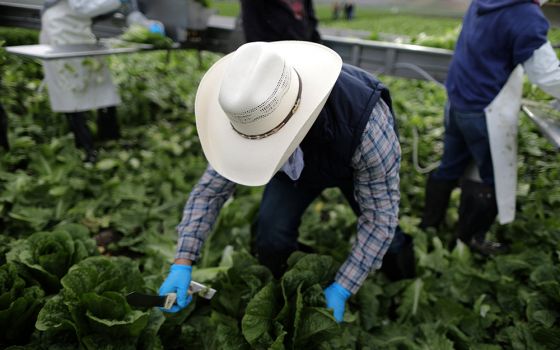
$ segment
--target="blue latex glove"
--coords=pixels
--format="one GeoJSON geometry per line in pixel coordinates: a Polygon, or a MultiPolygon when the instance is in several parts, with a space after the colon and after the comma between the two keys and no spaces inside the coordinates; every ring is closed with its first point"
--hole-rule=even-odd
{"type": "Polygon", "coordinates": [[[165,35],[165,31],[164,27],[161,23],[156,21],[152,21],[149,26],[149,28],[148,28],[151,33],[154,33],[159,34],[163,36],[165,35]]]}
{"type": "Polygon", "coordinates": [[[192,266],[185,265],[173,264],[167,277],[159,289],[159,295],[163,296],[172,293],[177,293],[177,305],[175,305],[170,309],[162,309],[162,311],[175,313],[187,307],[192,300],[192,295],[188,295],[188,290],[191,280],[192,266]]]}
{"type": "Polygon", "coordinates": [[[346,289],[336,282],[334,282],[328,287],[324,291],[326,299],[327,307],[333,309],[335,318],[338,323],[342,322],[344,314],[346,300],[351,296],[351,292],[346,289]]]}

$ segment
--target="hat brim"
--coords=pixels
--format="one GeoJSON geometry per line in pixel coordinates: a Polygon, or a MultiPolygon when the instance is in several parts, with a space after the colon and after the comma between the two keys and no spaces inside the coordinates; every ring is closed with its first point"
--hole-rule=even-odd
{"type": "Polygon", "coordinates": [[[259,140],[250,140],[239,135],[232,127],[227,116],[218,103],[218,98],[221,82],[232,54],[223,57],[208,70],[199,84],[195,102],[196,125],[203,151],[209,163],[219,174],[236,183],[249,186],[259,186],[267,184],[303,139],[315,121],[323,107],[340,73],[342,61],[339,55],[327,47],[314,43],[299,41],[280,41],[267,43],[283,55],[287,61],[299,73],[302,83],[301,101],[299,107],[287,123],[275,134],[259,140]]]}

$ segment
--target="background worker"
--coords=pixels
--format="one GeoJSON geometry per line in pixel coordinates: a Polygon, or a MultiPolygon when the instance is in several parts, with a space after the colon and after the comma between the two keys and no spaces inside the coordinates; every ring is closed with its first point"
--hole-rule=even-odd
{"type": "Polygon", "coordinates": [[[344,7],[345,17],[346,20],[353,20],[355,11],[355,6],[354,2],[350,1],[345,1],[344,7]]]}
{"type": "Polygon", "coordinates": [[[515,215],[517,127],[521,101],[523,68],[527,74],[529,80],[556,98],[560,98],[560,71],[558,59],[547,37],[549,25],[540,8],[547,1],[517,0],[474,0],[466,13],[449,72],[446,84],[448,99],[445,114],[444,152],[439,168],[430,175],[426,187],[425,207],[421,227],[438,227],[444,218],[449,202],[450,195],[471,162],[475,162],[481,181],[462,180],[458,223],[456,237],[478,252],[487,255],[501,252],[505,248],[503,244],[487,241],[484,237],[499,213],[500,223],[504,224],[512,221],[515,215]]]}
{"type": "MultiPolygon", "coordinates": [[[[44,62],[44,70],[52,111],[65,113],[71,130],[74,134],[76,146],[81,148],[86,152],[86,162],[94,162],[96,158],[96,151],[94,147],[93,137],[86,123],[87,111],[98,109],[97,120],[98,138],[102,140],[118,139],[120,133],[117,119],[116,106],[121,102],[117,89],[112,81],[107,60],[102,58],[91,58],[83,59],[68,59],[44,62]]],[[[47,0],[44,5],[42,16],[42,24],[40,36],[40,43],[50,45],[81,44],[91,44],[96,43],[97,39],[91,30],[93,18],[116,11],[128,0],[47,0]]],[[[127,17],[150,27],[151,31],[163,33],[163,26],[157,21],[147,21],[145,17],[137,12],[133,12],[127,17]]]]}
{"type": "Polygon", "coordinates": [[[338,0],[335,0],[332,5],[332,20],[338,20],[340,16],[341,9],[342,7],[338,0]]]}
{"type": "Polygon", "coordinates": [[[179,311],[189,303],[186,292],[191,279],[191,265],[198,259],[202,244],[212,228],[223,204],[233,193],[236,183],[252,186],[266,185],[258,214],[256,244],[258,259],[278,277],[284,272],[288,256],[298,248],[298,230],[304,211],[323,190],[330,187],[339,187],[349,202],[359,211],[356,240],[348,258],[340,268],[334,281],[325,291],[327,306],[333,309],[335,318],[341,322],[346,300],[358,290],[371,271],[379,268],[393,237],[398,222],[400,147],[395,129],[389,92],[375,77],[358,68],[343,64],[339,55],[322,45],[301,41],[284,41],[271,43],[251,43],[243,45],[233,54],[221,59],[207,72],[198,88],[195,110],[198,134],[209,166],[189,196],[181,222],[178,227],[179,237],[176,259],[159,291],[161,295],[178,292],[178,303],[172,311],[179,311]]]}
{"type": "Polygon", "coordinates": [[[315,42],[320,42],[321,38],[317,29],[318,23],[315,13],[312,0],[241,0],[241,11],[242,25],[245,36],[247,42],[261,41],[300,40],[315,42]]]}

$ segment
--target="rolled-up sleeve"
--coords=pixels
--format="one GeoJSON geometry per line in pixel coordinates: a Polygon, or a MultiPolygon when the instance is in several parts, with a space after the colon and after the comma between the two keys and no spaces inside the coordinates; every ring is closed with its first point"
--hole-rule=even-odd
{"type": "Polygon", "coordinates": [[[235,183],[231,182],[220,175],[209,165],[201,178],[191,193],[184,208],[182,220],[177,227],[178,235],[179,235],[176,258],[182,258],[196,261],[202,246],[206,238],[211,230],[224,203],[233,193],[235,189],[235,183]]]}
{"type": "Polygon", "coordinates": [[[354,294],[358,291],[360,287],[371,271],[380,267],[384,256],[393,238],[398,222],[398,211],[400,198],[399,185],[400,180],[399,176],[401,152],[399,142],[393,127],[393,117],[389,108],[381,99],[375,107],[363,133],[361,142],[355,152],[352,162],[354,170],[354,194],[361,211],[357,225],[357,237],[349,256],[337,273],[336,281],[354,294]]]}

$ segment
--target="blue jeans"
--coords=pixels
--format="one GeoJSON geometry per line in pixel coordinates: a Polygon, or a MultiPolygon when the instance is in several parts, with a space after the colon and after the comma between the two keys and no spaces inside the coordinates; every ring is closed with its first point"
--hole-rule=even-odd
{"type": "MultiPolygon", "coordinates": [[[[301,217],[307,208],[321,193],[325,188],[305,186],[292,181],[283,173],[279,171],[265,187],[256,223],[256,251],[260,262],[271,270],[276,277],[280,277],[285,269],[287,259],[291,253],[301,248],[298,244],[298,231],[301,221],[301,217]]],[[[338,185],[356,215],[360,214],[359,206],[353,195],[353,183],[351,179],[338,185]]],[[[403,231],[397,228],[389,251],[399,251],[405,240],[403,231]]]]}
{"type": "Polygon", "coordinates": [[[460,179],[471,161],[475,162],[482,180],[486,185],[494,185],[494,177],[488,132],[486,122],[486,117],[484,112],[464,112],[456,110],[448,103],[446,106],[445,115],[444,152],[439,168],[432,174],[433,179],[440,180],[452,181],[460,179]]]}

